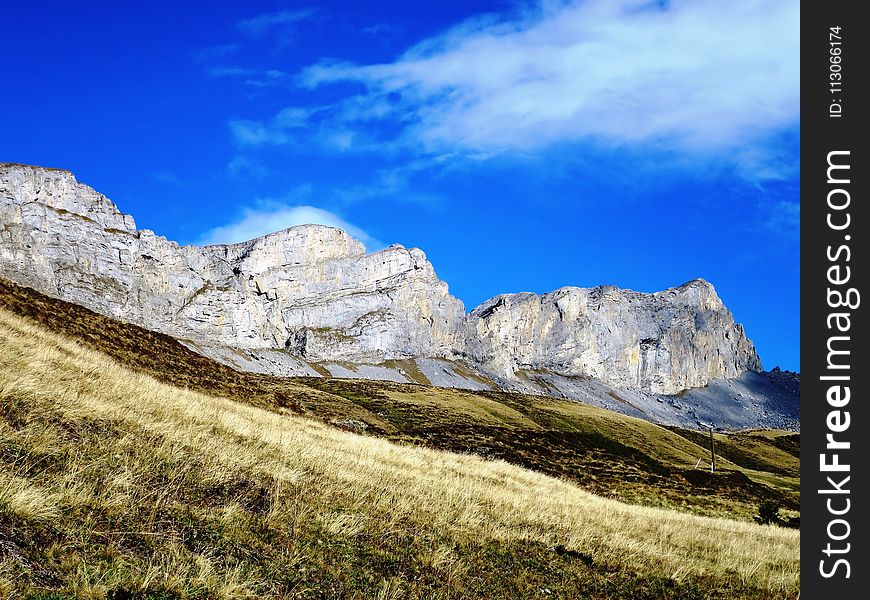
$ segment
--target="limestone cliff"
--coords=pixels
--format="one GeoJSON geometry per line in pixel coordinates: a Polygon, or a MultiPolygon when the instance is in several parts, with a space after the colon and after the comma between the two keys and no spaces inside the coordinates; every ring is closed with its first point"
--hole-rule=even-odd
{"type": "Polygon", "coordinates": [[[422,251],[395,246],[367,255],[362,244],[336,228],[307,224],[240,244],[202,247],[181,246],[147,230],[137,231],[132,217],[121,214],[109,200],[76,180],[70,172],[15,165],[0,167],[0,275],[33,288],[111,316],[184,339],[247,349],[278,348],[290,351],[307,360],[339,359],[364,361],[449,354],[463,343],[464,306],[437,277],[422,251]]]}
{"type": "MultiPolygon", "coordinates": [[[[318,364],[336,361],[374,365],[388,359],[417,359],[428,380],[456,373],[431,359],[454,359],[477,374],[474,379],[520,384],[526,372],[542,371],[569,378],[593,378],[613,386],[663,393],[701,386],[716,378],[732,378],[761,368],[755,350],[709,283],[699,280],[655,294],[643,294],[607,286],[592,289],[564,288],[545,295],[519,294],[497,296],[466,315],[462,302],[451,296],[422,251],[397,245],[368,255],[362,244],[338,229],[314,225],[299,226],[239,244],[201,247],[181,246],[147,230],[137,230],[132,217],[122,214],[108,199],[75,179],[68,171],[2,163],[0,167],[0,276],[120,319],[175,336],[191,346],[240,367],[285,374],[313,373],[318,364]]],[[[385,368],[354,371],[361,376],[387,377],[385,368]]]]}
{"type": "Polygon", "coordinates": [[[760,371],[761,365],[753,346],[708,282],[695,280],[681,286],[652,294],[640,293],[608,286],[585,289],[568,287],[543,295],[526,293],[497,296],[472,311],[468,318],[467,351],[471,358],[498,373],[509,376],[521,370],[541,370],[568,376],[591,377],[618,387],[640,389],[667,394],[705,385],[713,378],[734,378],[747,371],[760,371]]]}

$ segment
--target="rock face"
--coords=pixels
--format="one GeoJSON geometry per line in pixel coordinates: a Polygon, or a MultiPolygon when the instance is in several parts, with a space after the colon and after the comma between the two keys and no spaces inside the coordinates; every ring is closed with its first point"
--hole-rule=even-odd
{"type": "MultiPolygon", "coordinates": [[[[78,181],[66,171],[2,163],[0,167],[0,276],[119,319],[175,336],[193,348],[240,367],[281,374],[323,373],[318,364],[336,361],[373,364],[392,359],[451,359],[473,372],[468,381],[522,382],[527,372],[545,371],[566,378],[592,378],[617,387],[667,394],[705,385],[715,378],[731,378],[762,368],[752,345],[709,284],[701,280],[649,295],[606,286],[590,289],[564,288],[546,295],[520,294],[497,296],[466,315],[462,302],[451,296],[422,251],[396,245],[367,255],[362,244],[338,229],[314,225],[299,226],[239,244],[201,247],[181,246],[147,230],[137,230],[132,217],[122,214],[108,199],[78,181]]],[[[419,364],[445,373],[446,381],[458,374],[431,361],[419,364]]]]}
{"type": "Polygon", "coordinates": [[[472,311],[468,318],[467,352],[472,359],[503,375],[509,375],[521,370],[540,370],[570,376],[591,377],[615,386],[671,394],[687,388],[700,387],[715,378],[734,378],[747,371],[759,371],[761,365],[753,346],[709,283],[700,279],[658,293],[645,294],[608,286],[585,289],[568,287],[543,295],[526,293],[497,296],[472,311]]]}

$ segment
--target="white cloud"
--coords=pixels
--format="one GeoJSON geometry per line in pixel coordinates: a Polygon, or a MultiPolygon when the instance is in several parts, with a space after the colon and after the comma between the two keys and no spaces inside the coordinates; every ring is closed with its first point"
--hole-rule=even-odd
{"type": "Polygon", "coordinates": [[[380,249],[385,245],[360,228],[346,221],[337,214],[317,207],[305,205],[291,205],[270,201],[259,201],[255,207],[244,209],[237,219],[227,224],[215,228],[205,233],[197,243],[201,245],[238,243],[298,225],[309,224],[317,224],[339,228],[362,242],[369,251],[380,249]]]}
{"type": "Polygon", "coordinates": [[[238,28],[242,31],[254,35],[260,35],[272,28],[294,24],[311,18],[316,12],[311,9],[302,9],[298,10],[284,10],[263,14],[243,20],[238,23],[238,28]]]}
{"type": "Polygon", "coordinates": [[[799,117],[799,2],[792,0],[675,0],[663,3],[634,0],[589,0],[575,3],[545,2],[535,11],[500,20],[491,17],[469,21],[414,47],[393,63],[369,65],[322,63],[305,69],[298,81],[312,88],[335,82],[357,82],[365,85],[365,93],[345,98],[342,109],[331,116],[343,127],[376,128],[379,122],[400,124],[399,140],[430,152],[488,153],[514,150],[531,151],[560,143],[593,140],[609,144],[652,144],[664,148],[697,151],[726,151],[752,143],[768,134],[798,125],[799,117]]]}

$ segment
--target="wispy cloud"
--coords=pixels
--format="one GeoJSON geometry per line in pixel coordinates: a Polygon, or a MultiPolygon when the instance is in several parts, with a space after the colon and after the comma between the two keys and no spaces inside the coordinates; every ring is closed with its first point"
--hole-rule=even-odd
{"type": "Polygon", "coordinates": [[[305,138],[305,151],[323,150],[344,152],[350,150],[370,150],[377,146],[378,142],[365,132],[359,129],[344,126],[339,122],[329,118],[322,118],[334,110],[333,106],[328,105],[308,108],[298,107],[289,107],[282,110],[271,119],[261,120],[233,119],[227,124],[237,145],[245,147],[270,146],[294,144],[305,138]]]}
{"type": "Polygon", "coordinates": [[[238,178],[243,178],[262,179],[269,175],[270,170],[258,162],[241,155],[237,155],[228,163],[227,168],[231,176],[238,178]]]}
{"type": "Polygon", "coordinates": [[[272,29],[296,24],[311,18],[317,13],[312,9],[299,9],[297,10],[284,10],[267,13],[259,15],[243,20],[238,23],[238,29],[243,32],[253,35],[261,35],[272,29]]]}
{"type": "Polygon", "coordinates": [[[306,224],[324,225],[339,228],[362,242],[370,252],[385,247],[382,243],[362,229],[346,221],[336,213],[320,208],[308,205],[294,205],[279,201],[258,200],[253,207],[245,208],[237,218],[230,222],[206,232],[198,241],[200,245],[237,243],[296,226],[306,224]]]}
{"type": "Polygon", "coordinates": [[[796,180],[799,176],[799,151],[798,144],[785,141],[780,144],[757,145],[744,147],[735,152],[732,157],[736,166],[736,172],[746,180],[758,182],[770,182],[796,180]]]}
{"type": "Polygon", "coordinates": [[[365,86],[365,93],[347,97],[333,118],[345,129],[377,130],[378,124],[391,123],[392,139],[427,152],[498,153],[508,151],[534,151],[555,145],[587,140],[610,144],[644,144],[670,149],[727,152],[784,128],[797,126],[799,118],[799,4],[791,0],[676,0],[666,3],[631,0],[589,0],[577,3],[544,2],[536,11],[500,20],[491,17],[468,22],[410,49],[393,63],[365,65],[325,62],[309,67],[300,76],[301,85],[314,88],[337,82],[355,82],[365,86]]]}
{"type": "Polygon", "coordinates": [[[236,143],[241,146],[262,146],[288,144],[294,141],[294,132],[305,128],[311,115],[319,109],[304,109],[291,107],[281,111],[274,117],[267,121],[237,119],[231,120],[228,124],[232,135],[236,143]]]}
{"type": "MultiPolygon", "coordinates": [[[[768,183],[790,183],[798,178],[799,84],[799,6],[792,0],[675,0],[669,3],[640,0],[543,1],[530,10],[474,18],[412,47],[390,63],[354,64],[324,60],[301,71],[293,79],[300,88],[314,91],[310,105],[296,92],[296,104],[266,119],[235,119],[228,124],[240,154],[268,157],[271,146],[283,146],[295,152],[338,154],[374,151],[383,160],[367,181],[320,189],[319,199],[339,206],[364,199],[421,195],[422,202],[439,202],[415,188],[432,177],[475,170],[487,165],[561,177],[603,178],[601,165],[631,193],[666,175],[670,178],[712,180],[727,176],[750,186],[771,205],[789,196],[767,190],[768,183]],[[329,104],[318,104],[327,85],[329,104]]],[[[749,227],[776,227],[795,231],[791,204],[770,212],[760,208],[749,227]]]]}
{"type": "Polygon", "coordinates": [[[287,74],[282,71],[275,69],[255,69],[246,67],[234,66],[214,66],[207,69],[206,72],[210,77],[236,79],[248,85],[259,87],[263,87],[277,85],[287,82],[288,78],[287,74]]]}

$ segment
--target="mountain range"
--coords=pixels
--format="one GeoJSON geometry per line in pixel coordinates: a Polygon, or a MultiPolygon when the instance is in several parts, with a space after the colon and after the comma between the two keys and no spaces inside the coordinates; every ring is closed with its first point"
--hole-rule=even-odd
{"type": "Polygon", "coordinates": [[[0,276],[99,313],[172,336],[192,350],[239,370],[274,375],[373,379],[480,390],[503,390],[573,399],[663,424],[730,429],[757,427],[799,429],[799,375],[778,370],[764,372],[754,346],[710,284],[701,278],[655,293],[642,293],[606,285],[593,288],[564,287],[547,294],[517,293],[497,295],[469,312],[438,277],[423,251],[396,245],[371,253],[344,231],[320,225],[302,225],[237,244],[204,246],[180,245],[148,230],[141,230],[106,197],[76,180],[70,171],[6,163],[0,165],[0,276]]]}

